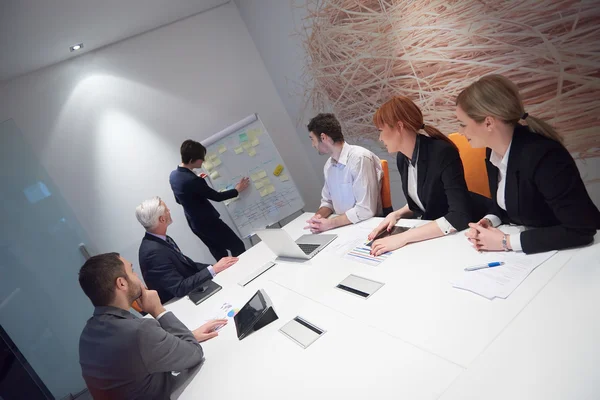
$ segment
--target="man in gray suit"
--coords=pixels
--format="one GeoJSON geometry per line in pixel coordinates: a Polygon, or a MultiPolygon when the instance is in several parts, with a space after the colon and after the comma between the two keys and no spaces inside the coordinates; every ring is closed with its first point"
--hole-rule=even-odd
{"type": "Polygon", "coordinates": [[[79,352],[83,378],[94,399],[167,399],[183,378],[176,378],[172,372],[184,372],[200,364],[203,360],[203,350],[199,343],[219,335],[213,330],[219,325],[226,324],[227,320],[215,320],[200,327],[192,332],[170,312],[163,307],[156,291],[146,289],[132,268],[132,264],[116,253],[108,253],[91,257],[82,267],[79,273],[80,285],[95,307],[93,316],[88,320],[80,338],[79,352]],[[128,311],[135,300],[144,312],[155,318],[138,318],[128,311]]]}

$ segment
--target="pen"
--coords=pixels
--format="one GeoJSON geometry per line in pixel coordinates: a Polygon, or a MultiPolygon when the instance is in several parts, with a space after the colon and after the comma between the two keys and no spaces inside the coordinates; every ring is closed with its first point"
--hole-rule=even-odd
{"type": "Polygon", "coordinates": [[[475,271],[481,269],[490,268],[499,266],[504,265],[504,262],[492,262],[490,263],[484,264],[468,267],[463,270],[468,271],[475,271]]]}

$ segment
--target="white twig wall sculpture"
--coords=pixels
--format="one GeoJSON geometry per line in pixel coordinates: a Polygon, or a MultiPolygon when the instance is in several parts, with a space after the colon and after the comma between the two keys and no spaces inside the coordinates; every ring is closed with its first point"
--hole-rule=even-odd
{"type": "Polygon", "coordinates": [[[398,94],[409,96],[422,108],[426,122],[436,126],[446,134],[456,131],[455,98],[462,89],[479,77],[491,73],[500,73],[519,84],[529,114],[549,120],[565,137],[567,146],[577,158],[600,157],[600,1],[596,0],[496,0],[295,0],[296,5],[306,7],[309,13],[304,31],[300,31],[308,58],[305,76],[306,96],[316,110],[331,108],[342,121],[347,136],[377,138],[378,133],[371,122],[374,111],[391,96],[398,94]]]}

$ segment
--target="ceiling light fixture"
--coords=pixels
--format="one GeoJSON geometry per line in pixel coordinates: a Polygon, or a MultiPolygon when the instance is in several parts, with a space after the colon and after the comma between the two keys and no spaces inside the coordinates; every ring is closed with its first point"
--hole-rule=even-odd
{"type": "Polygon", "coordinates": [[[72,52],[82,49],[84,47],[82,42],[69,47],[71,53],[72,52]]]}

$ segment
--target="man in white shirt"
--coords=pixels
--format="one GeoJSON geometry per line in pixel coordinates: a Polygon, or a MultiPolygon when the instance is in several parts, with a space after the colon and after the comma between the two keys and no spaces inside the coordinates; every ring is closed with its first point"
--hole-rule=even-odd
{"type": "Polygon", "coordinates": [[[309,229],[313,233],[323,232],[338,227],[359,222],[382,214],[381,193],[381,185],[383,174],[380,159],[370,151],[362,147],[349,144],[345,142],[340,124],[333,114],[318,114],[308,124],[309,135],[313,147],[321,154],[331,155],[324,167],[325,184],[322,190],[322,198],[320,208],[314,216],[307,221],[308,225],[305,229],[309,229]],[[337,214],[335,218],[327,218],[332,214],[337,214]]]}

